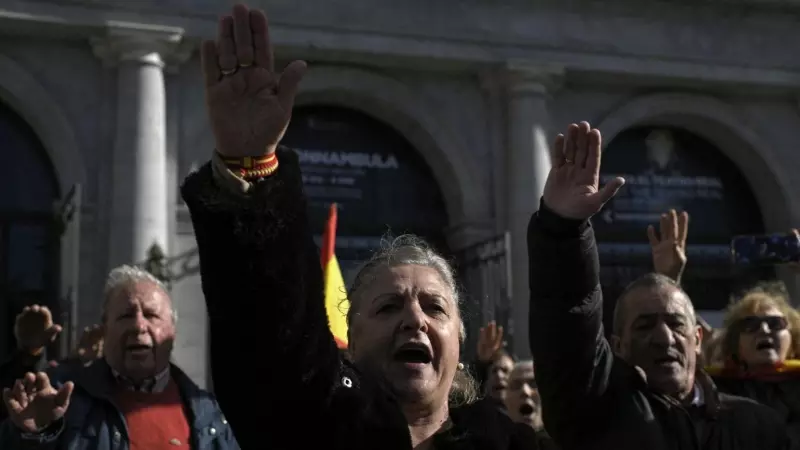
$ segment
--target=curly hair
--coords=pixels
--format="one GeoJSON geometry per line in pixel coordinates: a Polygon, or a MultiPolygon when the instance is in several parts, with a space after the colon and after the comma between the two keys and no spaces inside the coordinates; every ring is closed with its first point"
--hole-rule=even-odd
{"type": "Polygon", "coordinates": [[[800,314],[792,307],[785,285],[779,282],[769,282],[760,284],[744,293],[738,300],[734,300],[727,309],[723,323],[724,329],[724,334],[721,345],[721,355],[724,361],[740,362],[738,356],[739,336],[740,332],[737,327],[738,322],[744,318],[764,311],[771,308],[777,308],[786,318],[791,338],[791,347],[789,353],[790,358],[800,357],[800,314]]]}

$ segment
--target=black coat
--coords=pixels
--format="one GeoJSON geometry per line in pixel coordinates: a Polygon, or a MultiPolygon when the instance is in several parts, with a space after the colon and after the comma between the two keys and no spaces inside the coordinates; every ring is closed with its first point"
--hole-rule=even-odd
{"type": "Polygon", "coordinates": [[[695,449],[700,450],[784,450],[790,446],[786,427],[774,411],[749,399],[718,393],[710,379],[702,371],[697,376],[706,398],[705,407],[684,407],[674,400],[650,391],[638,370],[613,355],[602,328],[602,294],[599,277],[599,262],[593,230],[589,223],[562,219],[542,205],[529,224],[528,236],[531,297],[530,334],[545,427],[562,450],[641,450],[695,449]]]}
{"type": "MultiPolygon", "coordinates": [[[[212,372],[216,395],[243,449],[290,449],[313,448],[348,449],[411,449],[411,443],[406,421],[399,406],[377,382],[343,360],[329,329],[324,305],[323,280],[318,251],[312,239],[297,157],[291,150],[279,149],[280,169],[257,185],[245,196],[218,187],[209,164],[187,177],[181,191],[191,213],[199,250],[202,284],[210,320],[212,372]],[[257,355],[261,365],[242,365],[242,354],[257,355]]],[[[528,427],[514,424],[489,404],[479,401],[472,406],[451,410],[452,429],[438,438],[437,449],[537,449],[536,436],[528,427]]]]}

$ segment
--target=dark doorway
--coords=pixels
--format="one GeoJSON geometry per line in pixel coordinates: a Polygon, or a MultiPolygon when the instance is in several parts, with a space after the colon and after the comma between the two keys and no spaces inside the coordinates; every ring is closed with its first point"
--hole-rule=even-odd
{"type": "Polygon", "coordinates": [[[412,233],[422,237],[439,250],[447,253],[444,232],[448,219],[441,191],[430,169],[415,148],[395,130],[386,124],[358,111],[331,105],[317,105],[295,108],[292,120],[282,143],[298,151],[309,205],[312,225],[320,240],[327,218],[330,204],[334,202],[338,204],[338,223],[336,251],[345,281],[349,285],[356,269],[380,245],[381,237],[389,232],[393,235],[412,233]]]}
{"type": "Polygon", "coordinates": [[[0,166],[0,257],[0,327],[4,330],[0,334],[0,359],[4,359],[16,345],[13,333],[14,318],[24,306],[36,303],[48,306],[53,311],[55,320],[59,320],[58,280],[59,272],[60,233],[54,213],[54,204],[59,198],[59,188],[53,167],[42,144],[30,126],[10,109],[0,102],[0,156],[3,162],[0,166]]]}
{"type": "Polygon", "coordinates": [[[732,237],[744,234],[760,234],[764,232],[762,215],[751,188],[738,168],[714,145],[694,134],[682,129],[665,127],[637,127],[622,132],[609,143],[604,155],[602,169],[603,182],[613,177],[623,176],[628,182],[614,199],[593,219],[601,261],[601,276],[604,292],[606,329],[610,330],[612,313],[617,296],[630,281],[653,269],[646,229],[649,224],[657,226],[660,214],[672,208],[689,211],[690,220],[687,250],[689,262],[682,282],[698,310],[721,310],[726,306],[732,293],[760,279],[776,277],[772,268],[746,270],[734,269],[731,262],[730,243],[732,237]]]}

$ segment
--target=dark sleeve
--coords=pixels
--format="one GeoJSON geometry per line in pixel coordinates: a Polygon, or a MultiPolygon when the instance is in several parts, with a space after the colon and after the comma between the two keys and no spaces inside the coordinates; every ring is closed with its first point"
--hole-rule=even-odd
{"type": "Polygon", "coordinates": [[[529,325],[530,344],[536,366],[536,377],[542,401],[545,426],[556,442],[566,442],[576,429],[581,429],[587,423],[595,423],[602,413],[598,409],[606,393],[614,359],[609,344],[603,335],[602,316],[602,298],[599,276],[599,260],[591,223],[562,219],[542,204],[538,212],[533,215],[528,227],[529,277],[531,295],[529,325]]]}
{"type": "MultiPolygon", "coordinates": [[[[0,391],[5,388],[11,388],[14,384],[16,380],[21,378],[28,372],[36,372],[44,370],[47,366],[46,351],[42,352],[38,355],[32,355],[23,351],[15,350],[10,357],[0,364],[0,391]]],[[[0,407],[0,422],[7,417],[6,407],[3,403],[0,407]]]]}
{"type": "Polygon", "coordinates": [[[477,359],[473,362],[472,367],[473,375],[478,386],[480,394],[485,394],[487,389],[488,373],[491,367],[492,363],[490,362],[485,362],[477,359]]]}
{"type": "Polygon", "coordinates": [[[265,446],[264,436],[291,436],[286,430],[294,428],[299,422],[313,423],[317,414],[323,415],[340,368],[340,356],[329,329],[324,304],[321,266],[318,252],[312,238],[297,156],[291,150],[279,149],[280,166],[276,173],[256,184],[248,194],[236,194],[215,184],[210,163],[187,177],[182,187],[182,195],[190,211],[199,251],[202,286],[209,316],[211,351],[211,368],[215,394],[242,448],[265,446]],[[242,355],[250,355],[251,364],[242,365],[242,355]]]}

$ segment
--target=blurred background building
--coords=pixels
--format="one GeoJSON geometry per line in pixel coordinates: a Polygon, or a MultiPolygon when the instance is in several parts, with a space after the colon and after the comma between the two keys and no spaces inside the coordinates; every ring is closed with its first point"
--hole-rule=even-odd
{"type": "MultiPolygon", "coordinates": [[[[712,322],[737,285],[753,278],[755,272],[730,268],[729,240],[733,235],[785,230],[800,223],[798,142],[800,134],[800,3],[793,0],[598,1],[310,0],[253,0],[250,6],[266,8],[280,65],[298,57],[310,61],[311,70],[302,84],[293,121],[285,142],[300,151],[315,225],[321,234],[328,203],[340,203],[337,253],[347,275],[390,227],[392,233],[417,232],[456,260],[470,300],[469,328],[496,317],[514,332],[510,344],[521,356],[527,354],[527,263],[525,234],[528,217],[536,209],[549,166],[548,150],[552,136],[570,122],[588,120],[603,131],[606,147],[604,176],[626,175],[630,184],[595,220],[604,266],[604,287],[611,299],[628,280],[651,267],[645,228],[667,207],[685,208],[692,214],[686,288],[712,322]]],[[[217,18],[232,3],[219,0],[0,0],[0,245],[0,357],[13,347],[12,319],[25,303],[40,302],[55,308],[67,328],[61,346],[70,346],[76,329],[98,321],[102,284],[109,268],[122,263],[145,263],[154,243],[166,254],[174,299],[182,315],[175,359],[200,385],[207,384],[207,327],[191,221],[177,191],[183,176],[206,161],[214,146],[204,107],[202,79],[197,51],[201,39],[215,38],[217,18]]],[[[794,279],[780,272],[795,293],[794,279]]]]}

